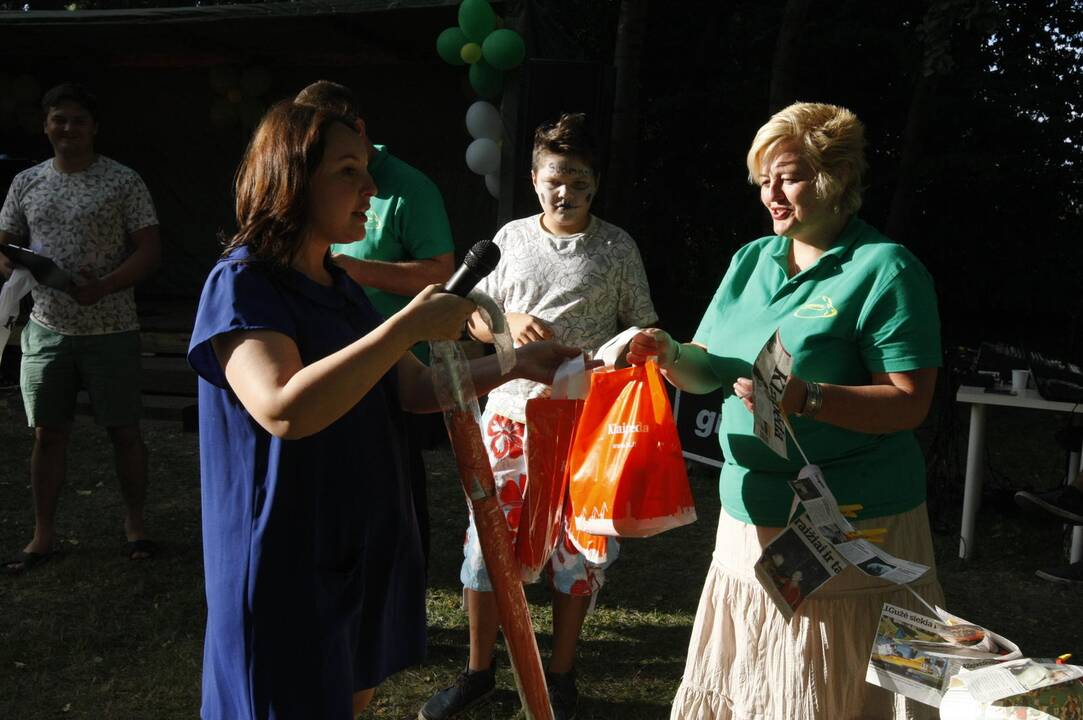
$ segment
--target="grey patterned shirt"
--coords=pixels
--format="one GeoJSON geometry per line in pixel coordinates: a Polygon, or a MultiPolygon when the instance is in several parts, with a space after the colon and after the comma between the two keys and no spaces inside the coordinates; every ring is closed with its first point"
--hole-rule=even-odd
{"type": "MultiPolygon", "coordinates": [[[[634,325],[645,326],[655,323],[657,319],[642,261],[635,242],[624,230],[593,216],[585,232],[569,236],[556,236],[544,230],[540,214],[510,222],[499,231],[494,240],[501,250],[501,259],[496,269],[477,286],[493,298],[504,311],[530,314],[551,324],[556,341],[593,351],[624,328],[634,325]]],[[[498,414],[524,423],[526,400],[540,393],[544,386],[527,380],[512,380],[490,392],[488,407],[498,414]]]]}
{"type": "MultiPolygon", "coordinates": [[[[147,188],[136,172],[100,154],[84,171],[65,174],[56,170],[51,159],[19,173],[13,181],[0,213],[0,229],[28,241],[31,249],[50,258],[66,271],[100,277],[116,269],[132,252],[127,239],[130,233],[157,224],[157,217],[147,188]]],[[[66,292],[40,286],[33,290],[34,304],[32,319],[45,327],[66,335],[89,335],[113,333],[138,329],[133,289],[129,288],[106,296],[92,306],[81,306],[66,292]]]]}

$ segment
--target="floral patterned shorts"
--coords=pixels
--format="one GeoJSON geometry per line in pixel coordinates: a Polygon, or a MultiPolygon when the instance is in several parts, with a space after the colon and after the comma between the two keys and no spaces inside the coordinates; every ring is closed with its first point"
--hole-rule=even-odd
{"type": "MultiPolygon", "coordinates": [[[[514,536],[518,529],[527,469],[525,447],[527,442],[525,425],[486,410],[481,417],[483,437],[493,470],[497,493],[509,527],[514,536]]],[[[603,565],[591,564],[571,543],[565,531],[546,568],[552,589],[575,596],[594,596],[604,586],[605,570],[615,561],[620,549],[614,538],[610,538],[607,562],[603,565]]],[[[492,588],[484,563],[472,513],[464,544],[464,561],[459,575],[464,587],[477,591],[490,592],[492,588]]]]}

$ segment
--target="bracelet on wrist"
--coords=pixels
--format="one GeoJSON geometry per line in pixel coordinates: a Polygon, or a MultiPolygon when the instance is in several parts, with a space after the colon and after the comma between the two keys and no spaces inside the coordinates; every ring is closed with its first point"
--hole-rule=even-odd
{"type": "Polygon", "coordinates": [[[804,381],[806,386],[806,396],[804,405],[797,414],[810,419],[816,416],[822,407],[822,389],[819,383],[808,381],[804,381]]]}
{"type": "Polygon", "coordinates": [[[677,364],[680,359],[682,351],[682,346],[680,343],[676,343],[676,348],[674,356],[671,362],[668,364],[668,368],[673,368],[677,364]]]}

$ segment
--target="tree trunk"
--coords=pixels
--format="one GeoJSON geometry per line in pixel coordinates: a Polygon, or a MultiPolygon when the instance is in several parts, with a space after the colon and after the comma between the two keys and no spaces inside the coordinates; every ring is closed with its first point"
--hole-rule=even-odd
{"type": "Polygon", "coordinates": [[[801,59],[800,46],[803,33],[807,31],[806,22],[809,14],[810,0],[788,0],[784,12],[773,59],[769,97],[769,112],[772,114],[798,100],[797,93],[798,83],[797,72],[801,59]]]}
{"type": "Polygon", "coordinates": [[[615,90],[610,142],[608,177],[602,179],[607,185],[607,216],[616,224],[627,227],[633,214],[631,206],[632,188],[635,178],[635,149],[639,125],[639,98],[640,64],[646,32],[647,0],[622,0],[620,8],[614,52],[614,64],[616,68],[615,90]]]}
{"type": "Polygon", "coordinates": [[[907,121],[902,135],[899,153],[900,160],[897,181],[884,231],[888,237],[897,242],[906,244],[906,221],[909,216],[917,181],[917,176],[923,151],[924,132],[931,114],[934,78],[923,73],[916,83],[908,112],[907,121]]]}

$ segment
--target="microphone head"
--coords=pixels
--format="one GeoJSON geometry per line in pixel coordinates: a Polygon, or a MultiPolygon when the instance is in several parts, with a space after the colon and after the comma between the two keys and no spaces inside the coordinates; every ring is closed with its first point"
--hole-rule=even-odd
{"type": "Polygon", "coordinates": [[[478,242],[467,251],[463,261],[463,265],[473,271],[479,276],[485,276],[492,272],[498,264],[501,256],[500,249],[492,240],[487,239],[478,242]]]}

